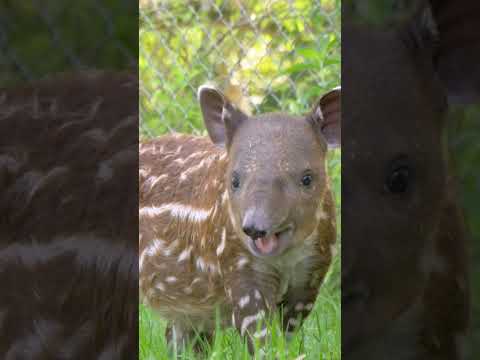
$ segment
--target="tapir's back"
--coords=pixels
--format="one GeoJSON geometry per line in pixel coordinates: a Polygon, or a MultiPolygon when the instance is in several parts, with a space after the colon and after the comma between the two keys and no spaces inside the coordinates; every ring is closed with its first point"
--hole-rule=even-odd
{"type": "MultiPolygon", "coordinates": [[[[144,229],[155,232],[148,237],[159,238],[160,236],[167,242],[197,236],[203,222],[208,219],[213,221],[213,210],[219,198],[225,193],[223,181],[223,175],[225,171],[227,155],[224,149],[212,144],[207,138],[176,134],[159,137],[151,141],[140,144],[139,175],[139,200],[140,230],[144,229]],[[182,230],[182,234],[169,234],[169,232],[182,230]]],[[[140,242],[140,252],[152,241],[146,239],[140,242]]]]}
{"type": "Polygon", "coordinates": [[[167,317],[177,317],[182,311],[193,316],[197,313],[199,317],[214,305],[222,289],[220,279],[221,273],[216,249],[220,246],[215,241],[219,236],[212,236],[220,231],[214,227],[225,224],[226,212],[220,209],[227,195],[223,184],[227,155],[223,148],[213,145],[207,138],[184,135],[168,135],[140,144],[139,181],[139,219],[140,289],[144,299],[167,317]],[[176,300],[182,296],[181,304],[176,300]]]}
{"type": "Polygon", "coordinates": [[[190,206],[205,207],[205,193],[211,193],[213,198],[217,193],[212,191],[215,184],[208,183],[207,178],[217,178],[218,159],[226,160],[226,153],[224,149],[214,145],[207,138],[180,134],[159,137],[150,141],[140,144],[140,158],[139,185],[140,207],[157,205],[165,203],[179,203],[190,206]]]}

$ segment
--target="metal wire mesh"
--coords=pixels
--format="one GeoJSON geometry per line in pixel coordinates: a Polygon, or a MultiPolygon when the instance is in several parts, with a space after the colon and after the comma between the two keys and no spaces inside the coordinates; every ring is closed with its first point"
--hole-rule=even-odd
{"type": "Polygon", "coordinates": [[[15,84],[21,81],[39,78],[51,73],[89,68],[124,68],[130,66],[136,67],[138,60],[136,31],[138,24],[138,2],[129,0],[85,0],[74,2],[68,2],[60,0],[32,1],[5,1],[0,2],[0,84],[5,85],[15,84]]]}
{"type": "Polygon", "coordinates": [[[281,110],[297,113],[305,112],[321,93],[339,84],[340,70],[340,0],[313,0],[268,1],[252,0],[240,1],[194,0],[166,1],[159,0],[140,0],[139,56],[140,76],[140,133],[148,137],[171,131],[198,132],[204,129],[196,98],[197,87],[207,82],[213,83],[221,89],[229,99],[249,113],[281,110]]]}

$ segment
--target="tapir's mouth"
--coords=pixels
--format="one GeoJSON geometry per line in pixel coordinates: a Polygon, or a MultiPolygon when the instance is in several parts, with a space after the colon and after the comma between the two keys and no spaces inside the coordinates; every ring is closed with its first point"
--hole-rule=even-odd
{"type": "Polygon", "coordinates": [[[276,231],[265,236],[260,238],[254,239],[256,240],[251,239],[253,244],[254,249],[259,255],[264,256],[271,256],[279,254],[285,247],[286,243],[288,243],[288,239],[292,236],[293,232],[293,225],[289,225],[285,227],[283,227],[280,231],[276,231]]]}
{"type": "Polygon", "coordinates": [[[268,255],[272,253],[278,247],[279,243],[277,234],[272,234],[274,235],[267,236],[254,240],[254,244],[255,246],[257,251],[264,255],[268,255]]]}

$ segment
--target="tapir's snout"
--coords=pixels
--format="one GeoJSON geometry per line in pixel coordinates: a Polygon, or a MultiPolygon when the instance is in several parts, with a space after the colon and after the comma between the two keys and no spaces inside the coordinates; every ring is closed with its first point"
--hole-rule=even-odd
{"type": "Polygon", "coordinates": [[[288,245],[292,236],[294,227],[286,222],[283,221],[278,224],[273,217],[268,215],[267,211],[261,208],[249,208],[245,213],[242,223],[242,230],[248,238],[248,246],[255,255],[266,256],[272,256],[280,254],[288,245]]]}
{"type": "Polygon", "coordinates": [[[242,224],[242,229],[244,233],[254,240],[259,239],[257,238],[265,237],[272,227],[271,222],[268,218],[265,211],[261,209],[255,208],[251,208],[246,211],[242,224]]]}

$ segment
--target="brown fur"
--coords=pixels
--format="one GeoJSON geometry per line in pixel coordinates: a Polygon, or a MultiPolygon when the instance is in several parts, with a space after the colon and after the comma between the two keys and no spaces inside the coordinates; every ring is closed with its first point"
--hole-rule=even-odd
{"type": "Polygon", "coordinates": [[[126,359],[138,351],[138,339],[131,334],[138,325],[137,229],[137,179],[132,176],[138,167],[138,82],[134,73],[83,72],[61,75],[21,87],[0,90],[0,281],[1,285],[0,308],[0,359],[88,359],[107,358],[126,359]]]}

